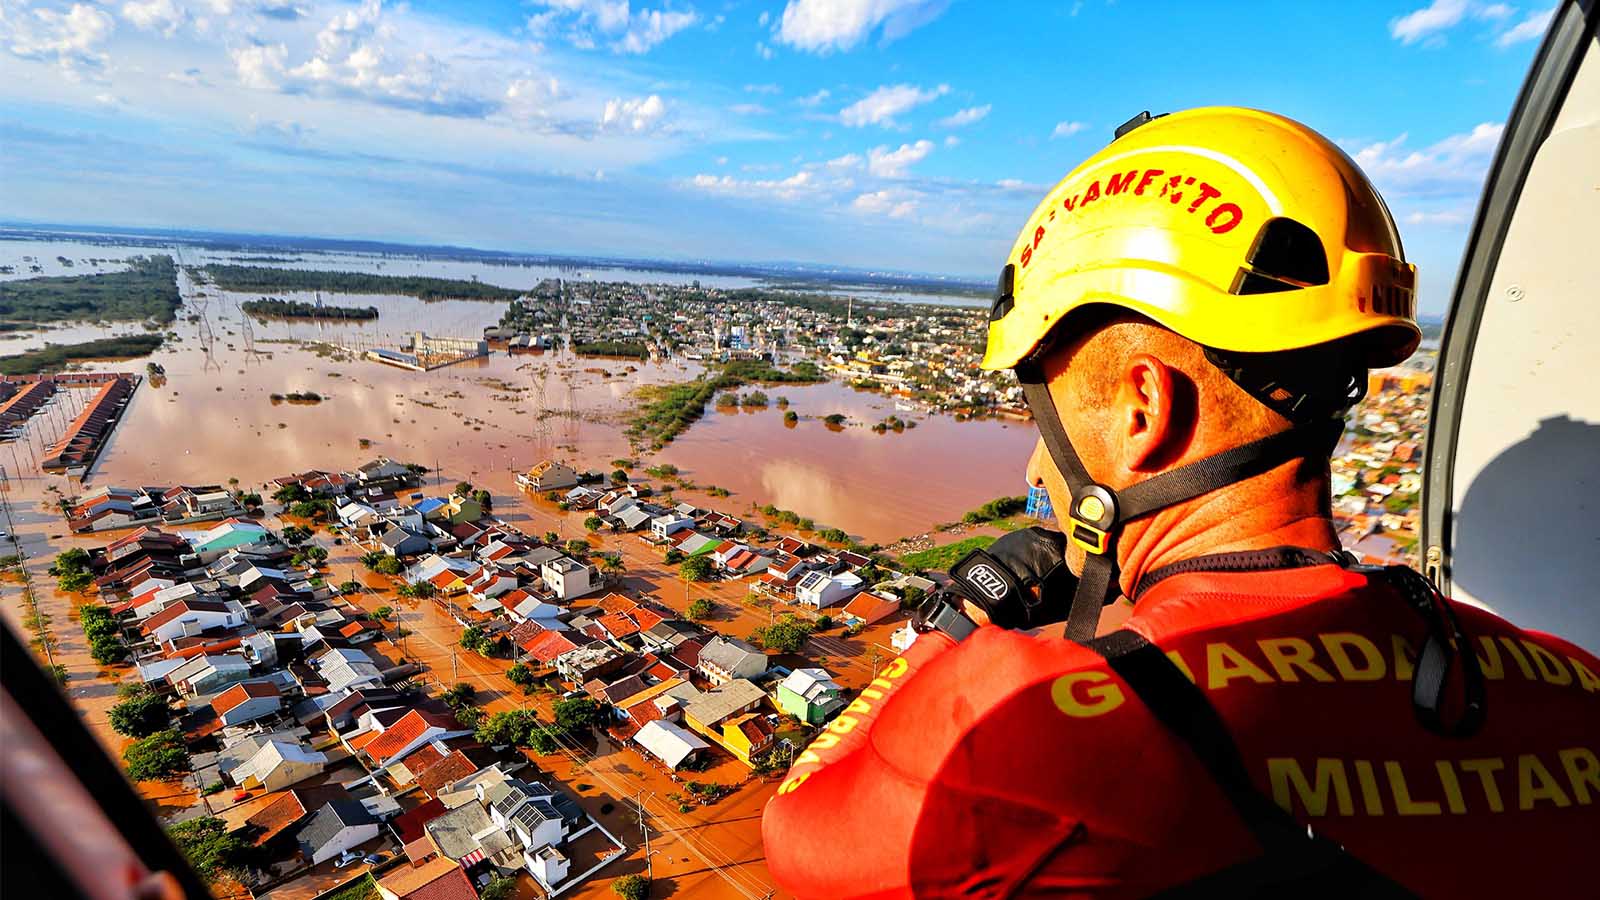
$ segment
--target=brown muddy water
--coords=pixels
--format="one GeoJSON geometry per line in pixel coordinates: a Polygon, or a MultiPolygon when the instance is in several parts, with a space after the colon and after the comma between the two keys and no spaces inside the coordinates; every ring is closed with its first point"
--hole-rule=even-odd
{"type": "MultiPolygon", "coordinates": [[[[422,374],[317,349],[313,341],[391,346],[410,331],[473,337],[498,320],[506,304],[456,301],[426,303],[410,297],[322,295],[330,305],[376,305],[382,317],[368,324],[245,320],[238,304],[255,296],[196,286],[180,277],[185,299],[173,341],[148,359],[86,365],[91,369],[143,372],[147,360],[165,367],[166,376],[146,379],[88,479],[90,485],[141,485],[238,481],[242,487],[259,486],[269,478],[311,468],[349,468],[380,454],[443,469],[442,481],[467,480],[512,494],[514,474],[550,455],[602,471],[629,450],[622,433],[637,386],[692,378],[700,368],[685,360],[649,364],[557,354],[492,356],[422,374]],[[311,391],[324,399],[313,405],[272,402],[270,395],[311,391]]],[[[721,502],[730,512],[770,503],[876,543],[927,530],[999,495],[1023,493],[1023,465],[1034,440],[1031,426],[993,421],[965,422],[896,408],[891,398],[831,384],[763,387],[773,401],[785,396],[801,421],[786,427],[780,408],[732,412],[713,409],[664,450],[641,463],[670,462],[702,487],[714,485],[734,492],[721,502]],[[914,429],[877,435],[869,426],[892,415],[917,422],[914,429]],[[821,419],[835,412],[849,417],[844,428],[829,428],[821,419]]],[[[22,441],[0,447],[0,459],[24,495],[40,494],[51,484],[70,495],[81,488],[31,466],[89,395],[75,390],[33,421],[22,441]]],[[[50,334],[49,340],[83,340],[129,329],[78,325],[50,334]]],[[[499,282],[497,267],[484,266],[480,277],[499,282]]]]}

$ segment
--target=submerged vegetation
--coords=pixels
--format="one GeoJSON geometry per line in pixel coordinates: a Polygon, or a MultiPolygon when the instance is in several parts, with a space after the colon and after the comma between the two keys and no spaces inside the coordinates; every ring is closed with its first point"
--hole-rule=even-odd
{"type": "Polygon", "coordinates": [[[653,450],[661,449],[703,415],[706,404],[721,391],[731,391],[752,382],[809,384],[825,380],[821,370],[813,363],[803,361],[784,371],[762,361],[739,360],[725,364],[715,376],[704,375],[692,381],[640,388],[637,395],[645,401],[634,414],[626,433],[635,447],[646,446],[653,450]]]}
{"type": "Polygon", "coordinates": [[[380,316],[377,307],[344,307],[263,297],[257,300],[247,301],[240,305],[246,313],[261,318],[289,318],[347,320],[375,320],[380,316]]]}
{"type": "Polygon", "coordinates": [[[642,360],[648,359],[648,349],[643,343],[631,341],[595,341],[573,344],[571,348],[573,353],[580,355],[636,358],[642,360]]]}
{"type": "Polygon", "coordinates": [[[425,301],[452,299],[504,301],[516,298],[521,292],[475,281],[417,276],[399,276],[354,272],[293,270],[259,266],[207,265],[204,270],[221,289],[232,291],[261,293],[295,291],[323,291],[348,294],[383,294],[413,296],[425,301]]]}
{"type": "Polygon", "coordinates": [[[7,375],[35,374],[58,371],[71,362],[79,360],[127,359],[148,355],[161,346],[165,336],[157,335],[131,335],[100,339],[78,344],[52,345],[14,355],[0,356],[0,374],[7,375]]]}
{"type": "Polygon", "coordinates": [[[135,257],[126,271],[90,275],[41,277],[0,283],[0,319],[33,324],[66,321],[151,321],[163,324],[173,321],[181,300],[176,283],[176,268],[170,256],[135,257]]]}

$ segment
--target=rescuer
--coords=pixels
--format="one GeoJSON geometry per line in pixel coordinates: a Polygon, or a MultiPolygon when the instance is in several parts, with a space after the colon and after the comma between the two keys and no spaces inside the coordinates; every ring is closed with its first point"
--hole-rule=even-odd
{"type": "Polygon", "coordinates": [[[1064,531],[1021,530],[962,560],[917,615],[920,634],[799,756],[764,813],[767,861],[779,885],[803,898],[1090,896],[1565,896],[1594,893],[1597,879],[1585,871],[1600,824],[1600,660],[1576,646],[1445,599],[1411,569],[1360,566],[1340,550],[1331,517],[1329,461],[1349,408],[1363,396],[1367,369],[1397,364],[1416,348],[1414,275],[1384,202],[1352,161],[1322,135],[1283,117],[1234,107],[1131,119],[1111,144],[1071,172],[1036,208],[1010,254],[990,313],[985,368],[1015,370],[1041,432],[1027,475],[1047,488],[1064,531]]]}

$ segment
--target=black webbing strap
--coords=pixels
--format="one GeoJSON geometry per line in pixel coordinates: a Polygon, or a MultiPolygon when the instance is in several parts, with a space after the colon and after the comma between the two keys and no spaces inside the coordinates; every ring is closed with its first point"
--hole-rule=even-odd
{"type": "Polygon", "coordinates": [[[1331,452],[1343,430],[1343,420],[1331,419],[1308,422],[1162,473],[1115,492],[1093,481],[1068,437],[1040,367],[1026,363],[1015,370],[1045,447],[1075,496],[1062,524],[1071,537],[1081,528],[1077,496],[1092,485],[1107,500],[1108,518],[1098,524],[1097,530],[1108,536],[1102,551],[1086,553],[1079,583],[1071,604],[1065,631],[1066,638],[1082,642],[1094,637],[1101,609],[1119,595],[1116,536],[1126,522],[1256,476],[1294,459],[1331,452]]]}
{"type": "Polygon", "coordinates": [[[1317,835],[1256,789],[1225,723],[1203,694],[1159,648],[1135,632],[1123,629],[1082,644],[1102,657],[1159,722],[1194,753],[1265,852],[1260,858],[1225,870],[1202,881],[1169,892],[1171,896],[1214,896],[1225,887],[1235,896],[1252,892],[1276,896],[1411,897],[1410,893],[1349,855],[1341,846],[1317,835]]]}

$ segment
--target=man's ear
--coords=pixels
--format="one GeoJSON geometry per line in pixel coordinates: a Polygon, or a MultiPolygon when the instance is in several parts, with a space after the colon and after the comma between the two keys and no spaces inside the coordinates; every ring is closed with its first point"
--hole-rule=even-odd
{"type": "Polygon", "coordinates": [[[1122,465],[1129,472],[1157,471],[1170,467],[1183,453],[1193,436],[1193,387],[1184,374],[1149,353],[1137,353],[1130,357],[1117,385],[1116,437],[1122,448],[1122,465]]]}

